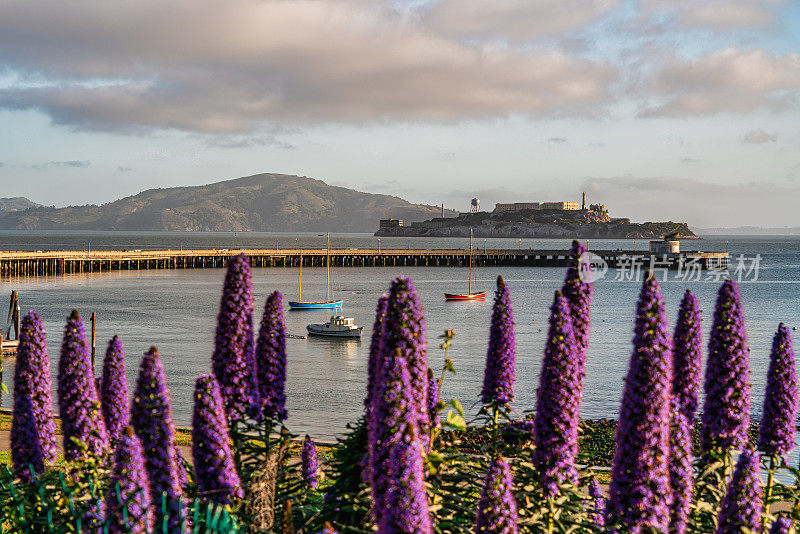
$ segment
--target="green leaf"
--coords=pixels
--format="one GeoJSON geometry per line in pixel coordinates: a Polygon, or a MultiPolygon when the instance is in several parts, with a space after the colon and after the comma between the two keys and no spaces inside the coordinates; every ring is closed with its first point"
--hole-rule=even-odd
{"type": "Polygon", "coordinates": [[[452,361],[448,358],[446,359],[445,360],[444,369],[447,371],[451,372],[456,375],[456,371],[452,361]]]}
{"type": "Polygon", "coordinates": [[[2,390],[4,393],[9,394],[9,391],[6,385],[7,384],[1,384],[2,390]]]}
{"type": "Polygon", "coordinates": [[[457,399],[452,399],[449,404],[451,405],[462,418],[464,417],[464,413],[463,408],[459,400],[457,399]]]}
{"type": "Polygon", "coordinates": [[[452,412],[448,411],[445,423],[442,426],[450,428],[457,430],[464,431],[466,430],[466,424],[463,417],[452,412]]]}

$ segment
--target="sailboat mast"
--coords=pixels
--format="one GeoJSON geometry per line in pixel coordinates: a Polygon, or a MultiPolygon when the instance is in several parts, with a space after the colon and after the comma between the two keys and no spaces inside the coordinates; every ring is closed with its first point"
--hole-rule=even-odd
{"type": "Polygon", "coordinates": [[[469,273],[468,290],[469,295],[473,292],[471,290],[472,270],[473,250],[473,230],[471,226],[470,231],[470,241],[469,248],[470,246],[469,265],[469,273]]]}
{"type": "Polygon", "coordinates": [[[303,258],[302,249],[300,249],[299,254],[300,254],[299,258],[300,262],[299,277],[299,296],[298,301],[302,303],[302,276],[303,258]]]}
{"type": "Polygon", "coordinates": [[[326,237],[327,244],[326,242],[326,302],[330,301],[329,293],[329,289],[330,261],[330,236],[327,232],[326,237]]]}

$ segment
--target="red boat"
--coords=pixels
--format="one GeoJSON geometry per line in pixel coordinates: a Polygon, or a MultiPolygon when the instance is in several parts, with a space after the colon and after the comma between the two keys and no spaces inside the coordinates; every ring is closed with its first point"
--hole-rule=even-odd
{"type": "Polygon", "coordinates": [[[469,266],[468,289],[467,293],[456,294],[446,293],[444,295],[446,301],[486,301],[486,293],[485,291],[474,293],[472,291],[472,268],[473,258],[472,235],[472,228],[470,228],[470,243],[469,266]]]}
{"type": "Polygon", "coordinates": [[[486,301],[486,291],[478,293],[454,294],[445,293],[445,300],[462,301],[468,301],[472,300],[479,301],[486,301]]]}

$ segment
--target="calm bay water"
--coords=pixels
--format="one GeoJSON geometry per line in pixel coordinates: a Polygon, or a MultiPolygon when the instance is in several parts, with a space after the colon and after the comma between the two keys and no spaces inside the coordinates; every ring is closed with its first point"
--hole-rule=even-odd
{"type": "MultiPolygon", "coordinates": [[[[466,271],[461,268],[397,268],[345,268],[333,270],[334,295],[344,300],[343,313],[365,327],[363,341],[287,339],[289,427],[296,433],[330,440],[360,415],[366,380],[366,364],[375,304],[393,277],[402,274],[412,277],[422,298],[427,325],[430,367],[439,370],[444,360],[436,337],[448,328],[457,332],[451,354],[459,374],[447,376],[442,398],[458,397],[466,407],[476,402],[481,388],[492,300],[482,303],[446,303],[442,293],[466,289],[466,271]]],[[[206,270],[121,272],[44,278],[16,278],[0,280],[0,297],[5,298],[13,288],[20,292],[23,310],[36,309],[45,319],[54,378],[64,321],[74,307],[87,317],[93,311],[98,313],[98,373],[107,340],[116,333],[124,340],[130,388],[134,385],[140,356],[151,344],[159,347],[167,372],[176,423],[189,424],[194,378],[209,371],[223,270],[206,270]]],[[[754,413],[759,416],[772,336],[779,322],[800,327],[800,238],[716,238],[682,243],[684,250],[726,251],[726,246],[732,254],[761,255],[759,280],[741,283],[751,354],[754,413]]],[[[616,417],[631,348],[633,314],[640,283],[635,281],[615,281],[613,271],[596,284],[592,310],[593,322],[582,413],[585,418],[616,417]]],[[[476,269],[477,288],[492,292],[497,274],[503,275],[511,289],[517,328],[517,378],[515,410],[533,409],[553,292],[561,286],[565,270],[558,268],[503,267],[476,269]]],[[[0,232],[0,250],[81,249],[91,240],[91,248],[221,248],[272,247],[290,247],[296,243],[306,248],[324,246],[324,238],[311,234],[238,233],[234,234],[19,232],[0,232]]],[[[682,293],[687,287],[697,294],[704,311],[704,331],[709,331],[718,283],[713,281],[669,281],[662,284],[672,325],[682,293]]],[[[253,278],[258,320],[267,294],[277,288],[287,299],[296,297],[298,277],[296,269],[253,269],[253,278]]],[[[466,239],[381,238],[381,247],[467,248],[466,239]]],[[[304,334],[307,323],[327,320],[327,312],[286,312],[287,333],[304,334]]],[[[303,274],[305,299],[324,295],[324,268],[306,268],[303,274]]],[[[332,235],[333,247],[377,247],[377,238],[362,234],[332,235]]],[[[567,249],[570,241],[522,239],[523,248],[567,249]]],[[[633,248],[633,241],[591,240],[590,249],[633,248]]],[[[513,239],[488,239],[488,248],[516,248],[521,242],[513,239]]],[[[6,363],[3,382],[12,388],[13,360],[6,363]]],[[[635,248],[645,250],[646,242],[638,241],[635,248]]],[[[483,248],[483,239],[475,241],[475,247],[483,248]]],[[[7,395],[2,406],[11,406],[7,395]]],[[[800,339],[794,332],[795,347],[800,339]]]]}

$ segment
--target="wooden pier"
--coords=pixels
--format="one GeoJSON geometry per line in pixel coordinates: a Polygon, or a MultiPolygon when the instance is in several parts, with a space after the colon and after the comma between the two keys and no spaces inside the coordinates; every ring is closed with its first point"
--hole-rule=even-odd
{"type": "MultiPolygon", "coordinates": [[[[44,252],[0,251],[0,277],[33,277],[121,271],[223,268],[231,256],[243,253],[250,257],[252,266],[256,268],[265,267],[297,268],[302,260],[303,267],[321,267],[325,265],[326,250],[322,249],[303,250],[293,249],[201,249],[195,250],[77,251],[50,251],[44,252]]],[[[470,255],[468,249],[331,249],[331,267],[448,267],[466,266],[470,255]]],[[[506,266],[563,267],[568,264],[568,250],[504,249],[473,249],[473,264],[479,267],[506,266]]],[[[652,258],[662,269],[665,261],[673,270],[683,263],[692,262],[702,269],[726,269],[728,264],[728,252],[682,252],[652,258]]],[[[645,269],[651,262],[651,255],[645,251],[593,250],[593,254],[602,258],[611,269],[633,261],[640,262],[645,269]]]]}

